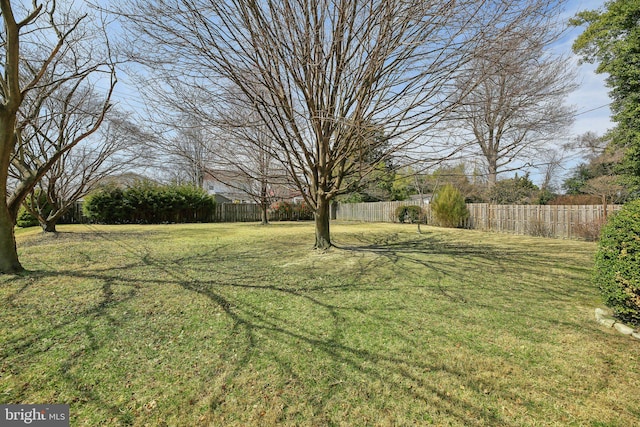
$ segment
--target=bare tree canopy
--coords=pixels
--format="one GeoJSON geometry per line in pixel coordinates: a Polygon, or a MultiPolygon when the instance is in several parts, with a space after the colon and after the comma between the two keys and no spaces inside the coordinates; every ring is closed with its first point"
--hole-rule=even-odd
{"type": "Polygon", "coordinates": [[[471,72],[462,76],[457,83],[463,91],[471,90],[459,109],[461,127],[468,132],[470,150],[484,159],[489,186],[495,185],[498,173],[515,171],[526,165],[533,165],[548,148],[547,143],[557,142],[568,129],[573,120],[574,109],[564,104],[567,95],[576,88],[573,69],[569,58],[554,54],[549,47],[562,35],[565,26],[558,19],[562,2],[551,2],[547,0],[535,0],[527,3],[518,26],[495,35],[490,47],[472,60],[471,72]]]}
{"type": "Polygon", "coordinates": [[[22,271],[17,255],[13,229],[19,206],[36,184],[58,159],[80,141],[98,129],[109,106],[109,99],[116,82],[114,68],[102,21],[97,20],[86,11],[78,12],[74,5],[56,1],[34,2],[29,7],[23,2],[12,3],[8,0],[0,0],[1,25],[0,76],[0,274],[22,271]],[[90,122],[84,122],[72,139],[63,144],[50,133],[52,121],[43,118],[57,116],[62,120],[68,119],[90,104],[98,106],[90,122]],[[103,99],[88,99],[91,88],[101,83],[105,89],[103,99]],[[11,166],[18,172],[19,181],[10,194],[7,187],[11,166]],[[48,100],[69,100],[66,109],[56,111],[49,108],[48,100]],[[28,151],[36,146],[36,152],[28,151]]]}
{"type": "Polygon", "coordinates": [[[521,2],[463,0],[459,1],[393,0],[358,1],[350,0],[288,0],[258,1],[234,0],[146,1],[131,0],[118,3],[119,13],[129,20],[124,26],[132,30],[133,57],[155,68],[166,79],[179,79],[218,99],[228,90],[239,91],[245,96],[237,100],[254,110],[279,150],[289,173],[315,212],[316,222],[316,248],[330,247],[329,212],[331,201],[343,191],[343,179],[363,163],[356,160],[364,153],[370,153],[378,138],[371,137],[381,129],[387,137],[384,150],[379,151],[381,160],[397,152],[425,151],[437,136],[434,132],[457,104],[462,94],[454,89],[452,83],[460,73],[467,73],[467,63],[482,49],[486,49],[487,32],[502,32],[517,22],[522,11],[521,2]]]}
{"type": "MultiPolygon", "coordinates": [[[[139,165],[137,160],[141,158],[140,152],[142,147],[141,143],[145,138],[134,125],[125,118],[123,114],[111,109],[105,119],[105,123],[92,138],[80,140],[72,150],[65,151],[38,182],[27,198],[26,208],[37,219],[44,232],[55,232],[58,220],[79,200],[88,194],[106,179],[120,173],[126,172],[139,165]]],[[[70,130],[76,128],[77,124],[72,122],[68,125],[69,129],[61,128],[59,138],[61,142],[72,143],[73,134],[70,130]]]]}

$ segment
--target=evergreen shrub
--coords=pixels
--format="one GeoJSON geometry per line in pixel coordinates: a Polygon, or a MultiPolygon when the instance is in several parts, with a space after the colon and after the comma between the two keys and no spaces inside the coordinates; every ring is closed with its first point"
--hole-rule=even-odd
{"type": "Polygon", "coordinates": [[[444,186],[434,195],[430,205],[433,213],[438,224],[445,227],[459,227],[463,221],[469,217],[469,212],[466,206],[464,198],[459,190],[449,184],[444,186]]]}
{"type": "Polygon", "coordinates": [[[414,205],[408,206],[400,206],[395,210],[396,217],[400,223],[408,222],[411,223],[415,223],[422,222],[422,218],[424,217],[423,212],[420,206],[414,205]]]}
{"type": "MultiPolygon", "coordinates": [[[[32,214],[28,208],[32,207],[32,195],[30,195],[25,200],[19,210],[16,222],[16,226],[23,228],[40,225],[39,221],[36,216],[32,214]]],[[[46,193],[38,189],[35,189],[33,195],[38,206],[33,207],[35,209],[40,211],[39,213],[45,218],[52,212],[53,208],[48,201],[46,193]]]]}
{"type": "Polygon", "coordinates": [[[86,198],[83,207],[84,214],[90,221],[108,224],[125,224],[130,223],[141,224],[207,222],[211,221],[215,204],[215,200],[203,190],[192,186],[161,185],[146,181],[141,181],[126,189],[115,187],[105,187],[93,193],[86,198]]]}
{"type": "Polygon", "coordinates": [[[611,216],[602,230],[598,247],[595,266],[594,281],[601,291],[605,304],[614,311],[614,315],[623,321],[636,325],[640,325],[640,199],[626,204],[617,214],[611,216]]]}
{"type": "Polygon", "coordinates": [[[18,227],[25,228],[39,225],[39,221],[23,206],[21,206],[18,213],[16,224],[18,227]]]}

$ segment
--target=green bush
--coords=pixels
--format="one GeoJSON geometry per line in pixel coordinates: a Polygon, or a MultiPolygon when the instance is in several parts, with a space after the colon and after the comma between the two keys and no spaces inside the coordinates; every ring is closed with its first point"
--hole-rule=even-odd
{"type": "Polygon", "coordinates": [[[28,208],[33,207],[42,217],[46,218],[54,209],[48,201],[46,193],[36,188],[33,193],[28,196],[19,210],[16,222],[17,226],[24,228],[39,225],[39,221],[36,216],[31,213],[28,208]],[[34,201],[36,202],[36,206],[31,206],[34,201]]]}
{"type": "Polygon", "coordinates": [[[125,203],[124,190],[118,187],[112,186],[108,186],[100,189],[92,193],[85,198],[83,205],[83,214],[90,222],[110,224],[131,223],[130,219],[132,214],[132,210],[129,205],[125,203]]]}
{"type": "Polygon", "coordinates": [[[84,215],[92,222],[111,224],[138,223],[138,224],[206,222],[211,220],[215,203],[213,199],[202,190],[191,186],[160,185],[144,181],[137,183],[133,186],[124,190],[117,187],[105,187],[93,193],[86,198],[83,207],[84,215]]]}
{"type": "Polygon", "coordinates": [[[23,206],[21,206],[18,214],[16,223],[18,227],[25,228],[39,225],[39,221],[23,206]]]}
{"type": "Polygon", "coordinates": [[[416,205],[412,205],[408,206],[400,206],[395,210],[396,217],[400,223],[408,222],[413,224],[414,223],[422,222],[424,216],[421,207],[416,205]]]}
{"type": "Polygon", "coordinates": [[[623,321],[636,325],[640,325],[640,199],[627,204],[616,214],[612,216],[604,227],[600,238],[595,267],[594,281],[601,291],[605,304],[613,309],[615,316],[623,321]]]}
{"type": "Polygon", "coordinates": [[[445,227],[459,227],[462,221],[468,218],[469,214],[464,198],[458,189],[448,183],[440,189],[433,197],[431,204],[431,209],[438,224],[445,227]]]}

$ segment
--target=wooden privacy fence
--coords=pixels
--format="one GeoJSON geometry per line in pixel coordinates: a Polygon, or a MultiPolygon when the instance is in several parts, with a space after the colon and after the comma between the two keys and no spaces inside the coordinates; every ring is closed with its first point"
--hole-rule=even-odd
{"type": "MultiPolygon", "coordinates": [[[[252,222],[261,220],[260,205],[254,204],[219,203],[214,206],[213,212],[206,214],[197,213],[195,218],[189,222],[252,222]]],[[[82,212],[82,202],[80,201],[75,203],[69,211],[62,217],[61,223],[83,223],[88,221],[82,212]]]]}
{"type": "MultiPolygon", "coordinates": [[[[583,237],[585,230],[591,227],[596,227],[604,221],[604,207],[600,205],[503,205],[481,204],[467,204],[470,216],[461,226],[470,229],[563,238],[570,238],[583,237]]],[[[385,202],[342,204],[336,205],[334,219],[344,221],[385,222],[397,222],[395,211],[399,206],[418,205],[418,203],[407,201],[400,202],[385,202]]],[[[434,224],[435,221],[428,204],[423,205],[427,224],[434,224]]],[[[622,205],[607,205],[607,212],[611,213],[620,209],[622,205]]]]}
{"type": "Polygon", "coordinates": [[[219,203],[215,205],[213,217],[209,222],[252,222],[261,220],[261,215],[260,206],[257,204],[251,204],[245,203],[241,204],[235,203],[219,203]]]}

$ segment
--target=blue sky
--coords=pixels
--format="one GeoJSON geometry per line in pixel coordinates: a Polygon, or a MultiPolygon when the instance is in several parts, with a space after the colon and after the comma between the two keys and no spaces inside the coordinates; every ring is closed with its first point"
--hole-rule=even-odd
{"type": "MultiPolygon", "coordinates": [[[[609,104],[608,89],[604,84],[605,75],[599,75],[595,73],[595,65],[589,64],[582,64],[577,67],[579,88],[569,96],[568,103],[576,106],[579,111],[571,132],[572,135],[579,135],[591,131],[602,134],[611,127],[609,104]]],[[[572,0],[568,5],[566,12],[567,19],[575,15],[578,11],[600,9],[604,4],[605,0],[572,0]]],[[[576,62],[580,59],[571,53],[571,46],[576,37],[582,32],[583,28],[572,28],[558,46],[559,50],[571,54],[576,62]]]]}

